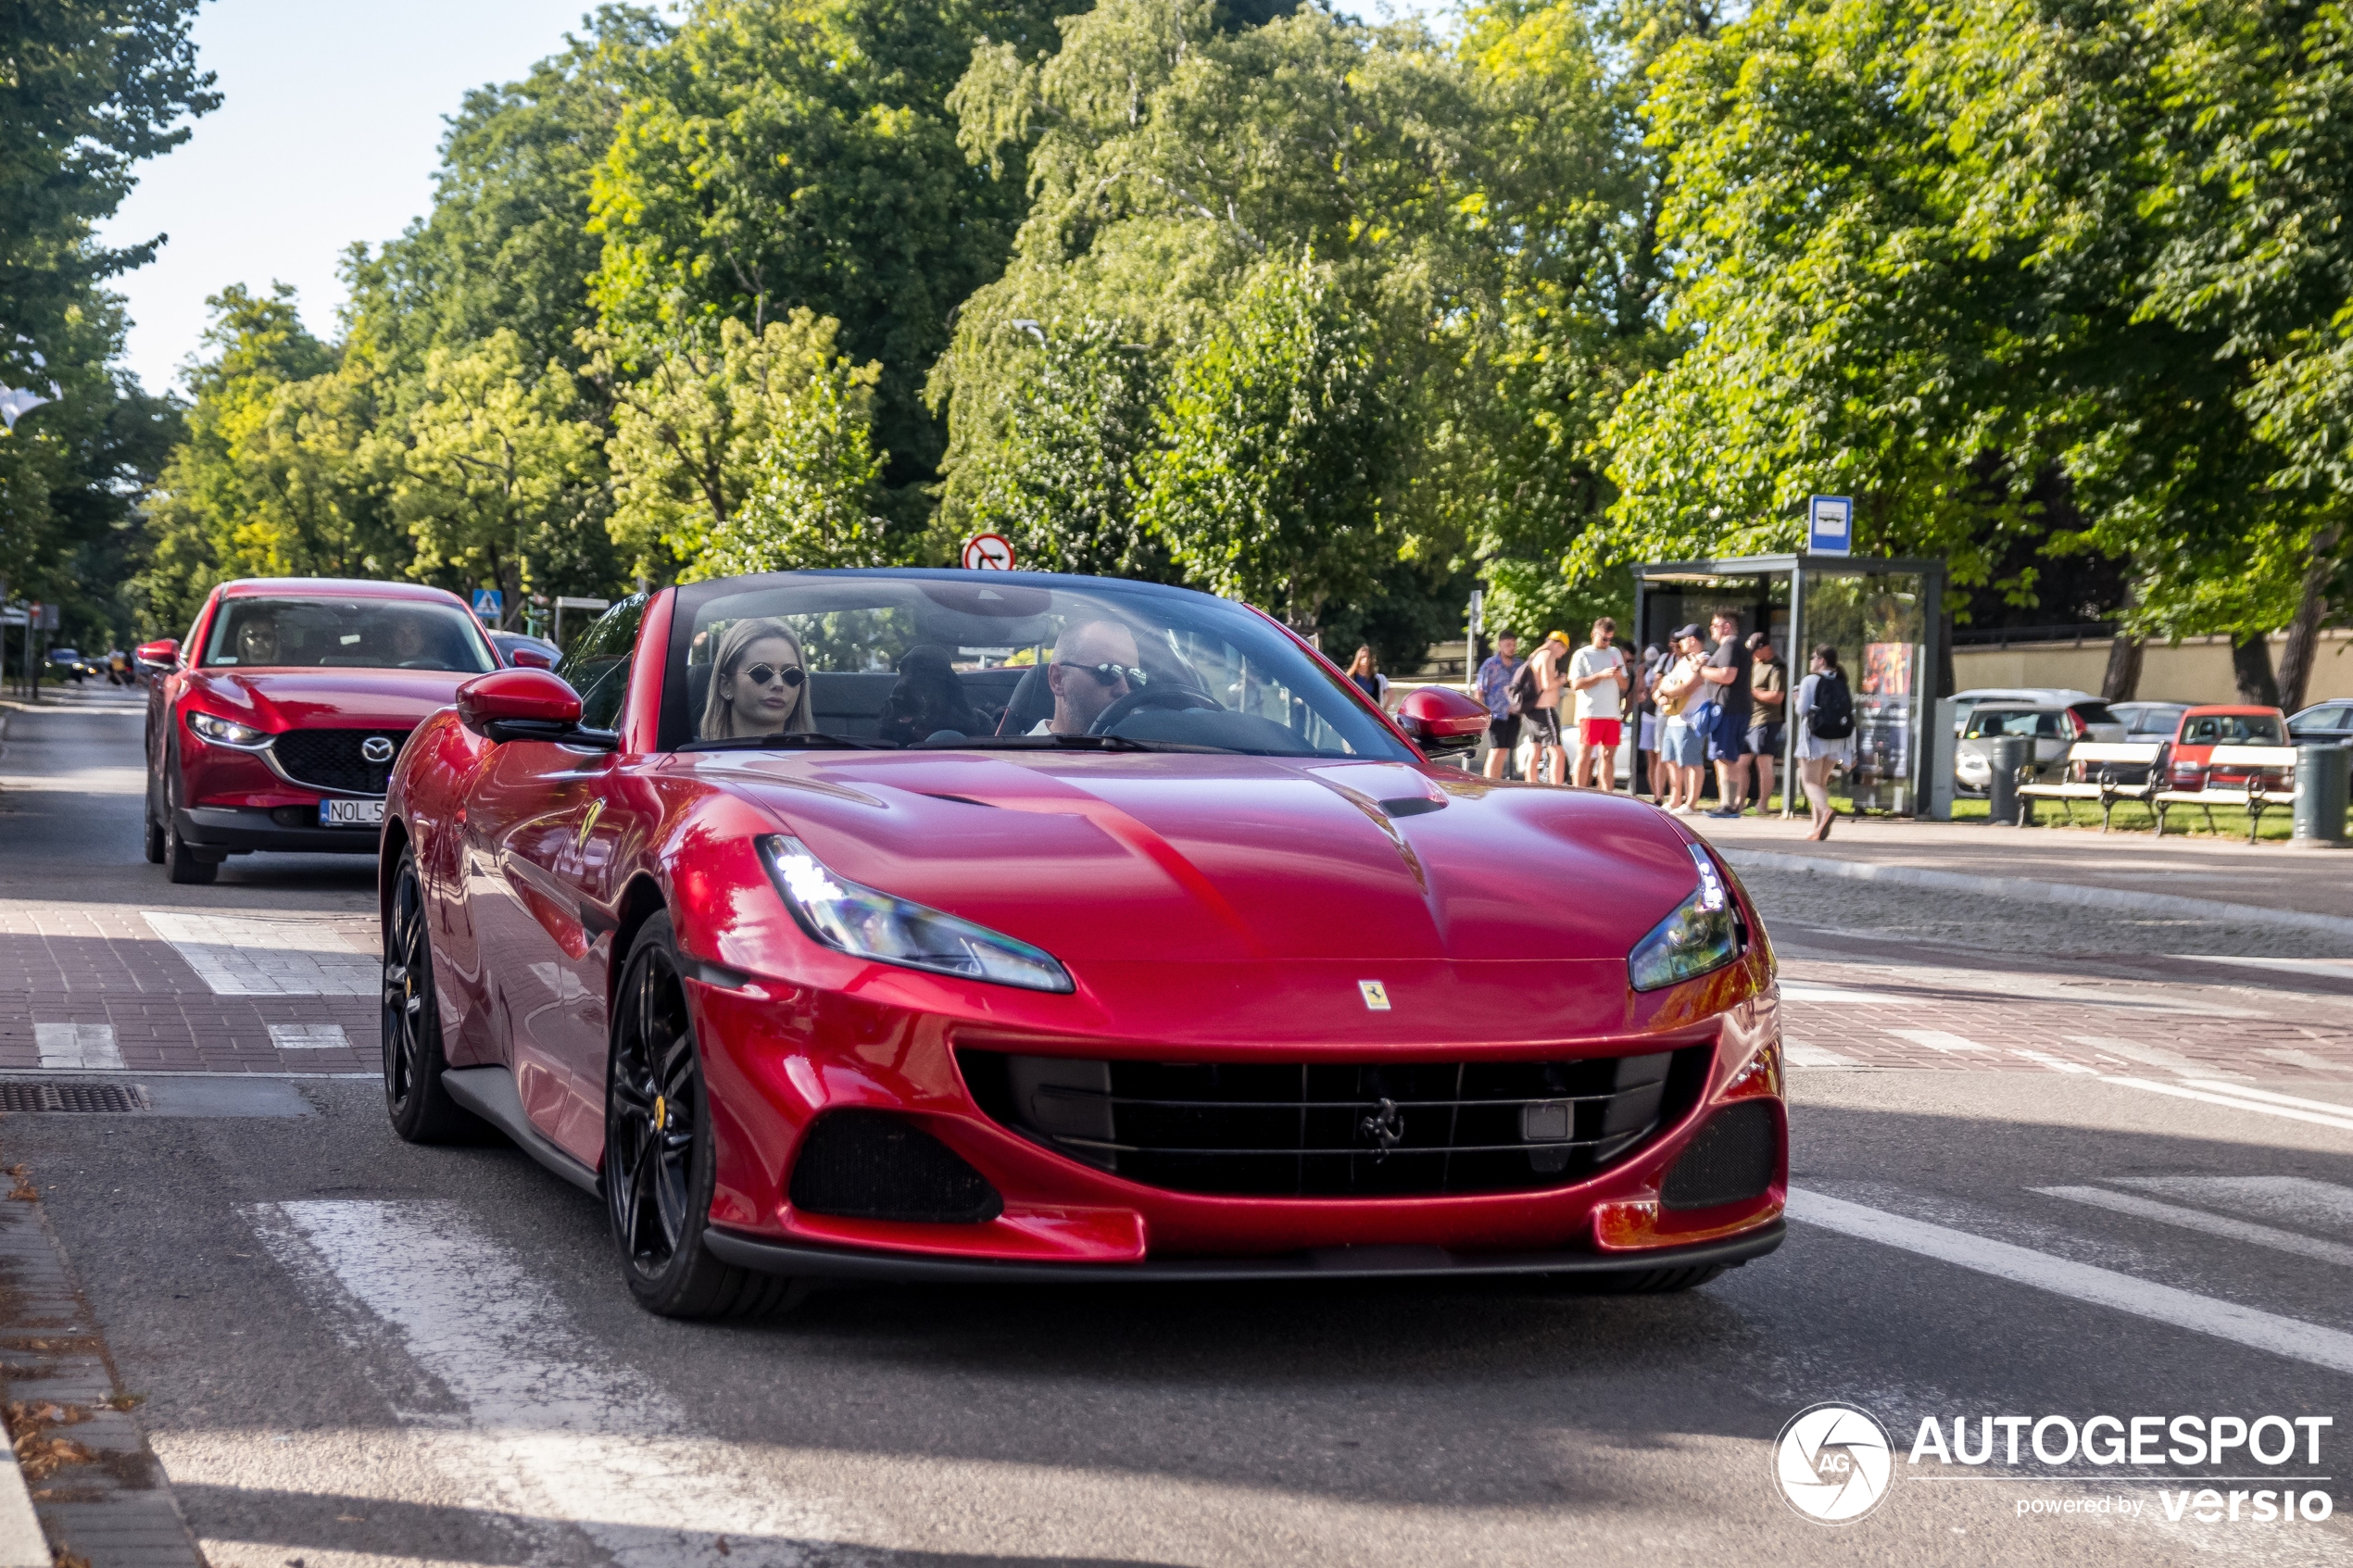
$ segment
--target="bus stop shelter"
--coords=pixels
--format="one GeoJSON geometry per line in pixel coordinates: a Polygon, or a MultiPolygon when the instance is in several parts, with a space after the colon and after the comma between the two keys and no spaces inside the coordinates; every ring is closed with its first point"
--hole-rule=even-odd
{"type": "MultiPolygon", "coordinates": [[[[1739,622],[1742,636],[1763,630],[1788,666],[1791,697],[1806,672],[1812,646],[1827,642],[1836,647],[1853,690],[1856,723],[1851,788],[1856,809],[1919,816],[1930,797],[1929,719],[1934,712],[1946,567],[1939,559],[1788,554],[1639,565],[1634,568],[1636,646],[1665,646],[1674,629],[1696,621],[1705,633],[1714,613],[1729,613],[1739,622]]],[[[1780,763],[1793,786],[1797,728],[1785,723],[1780,763]]],[[[1783,816],[1793,815],[1795,788],[1784,786],[1783,816]]]]}

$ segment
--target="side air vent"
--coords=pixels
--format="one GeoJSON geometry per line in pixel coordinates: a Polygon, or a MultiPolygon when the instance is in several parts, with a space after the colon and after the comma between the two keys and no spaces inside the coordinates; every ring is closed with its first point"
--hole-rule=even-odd
{"type": "Polygon", "coordinates": [[[1714,1114],[1674,1163],[1662,1185],[1661,1202],[1668,1210],[1695,1210],[1754,1199],[1770,1188],[1777,1164],[1777,1123],[1772,1104],[1762,1099],[1735,1104],[1714,1114]]]}
{"type": "Polygon", "coordinates": [[[846,1109],[823,1114],[807,1136],[792,1171],[789,1197],[797,1210],[837,1217],[931,1223],[982,1223],[1002,1212],[1001,1197],[985,1177],[937,1138],[909,1122],[883,1112],[846,1109]]]}

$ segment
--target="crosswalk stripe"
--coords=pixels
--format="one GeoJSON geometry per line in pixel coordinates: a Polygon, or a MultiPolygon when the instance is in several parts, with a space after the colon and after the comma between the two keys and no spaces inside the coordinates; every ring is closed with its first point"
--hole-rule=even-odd
{"type": "Polygon", "coordinates": [[[2121,1059],[2167,1069],[2185,1075],[2232,1076],[2229,1071],[2207,1062],[2198,1061],[2173,1051],[2119,1037],[2072,1035],[2064,1037],[2071,1043],[2121,1059]]]}
{"type": "Polygon", "coordinates": [[[1853,1059],[1825,1047],[1784,1040],[1783,1052],[1788,1061],[1794,1066],[1823,1068],[1855,1068],[1863,1064],[1853,1059]]]}
{"type": "Polygon", "coordinates": [[[2234,1091],[2227,1095],[2126,1076],[2103,1075],[2101,1081],[2132,1088],[2257,1113],[2308,1123],[2340,1130],[2353,1131],[2353,1117],[2323,1115],[2289,1107],[2273,1105],[2242,1098],[2234,1091]]]}
{"type": "Polygon", "coordinates": [[[1947,1054],[1984,1052],[1989,1048],[1966,1037],[1944,1031],[1912,1029],[1891,1029],[1886,1033],[1928,1048],[1947,1054]]]}
{"type": "Polygon", "coordinates": [[[2034,1062],[2050,1070],[2065,1073],[2092,1074],[2095,1070],[2079,1063],[2069,1061],[2024,1047],[2009,1047],[2011,1054],[2034,1062]]]}
{"type": "Polygon", "coordinates": [[[2107,1177],[2108,1185],[2127,1187],[2208,1207],[2255,1214],[2310,1230],[2332,1231],[2353,1238],[2353,1188],[2304,1176],[2240,1176],[2107,1177]]]}
{"type": "Polygon", "coordinates": [[[2273,1227],[2090,1186],[2054,1186],[2030,1189],[2040,1194],[2315,1259],[2353,1268],[2353,1246],[2309,1236],[2273,1227]]]}
{"type": "MultiPolygon", "coordinates": [[[[605,1360],[548,1285],[510,1248],[478,1231],[459,1203],[445,1201],[308,1200],[254,1206],[245,1210],[265,1246],[333,1323],[360,1317],[459,1402],[462,1442],[435,1432],[421,1438],[473,1489],[487,1490],[516,1514],[569,1522],[618,1562],[648,1568],[728,1554],[737,1568],[806,1562],[814,1538],[837,1534],[825,1513],[785,1495],[743,1461],[750,1456],[693,1433],[687,1416],[654,1380],[605,1360]]],[[[447,1426],[447,1414],[420,1413],[413,1425],[447,1426]]],[[[402,1389],[381,1389],[398,1408],[402,1389]]]]}
{"type": "Polygon", "coordinates": [[[2330,1060],[2307,1051],[2287,1047],[2257,1047],[2257,1053],[2267,1058],[2310,1071],[2342,1076],[2353,1072],[2353,1064],[2330,1060]]]}
{"type": "Polygon", "coordinates": [[[378,995],[383,984],[380,956],[361,950],[334,924],[315,920],[142,910],[142,918],[159,938],[171,945],[215,995],[378,995]]]}
{"type": "Polygon", "coordinates": [[[1953,1264],[1972,1271],[2341,1373],[2353,1374],[2353,1335],[1974,1235],[1870,1208],[1806,1189],[1791,1187],[1786,1212],[1799,1222],[1953,1264]]]}

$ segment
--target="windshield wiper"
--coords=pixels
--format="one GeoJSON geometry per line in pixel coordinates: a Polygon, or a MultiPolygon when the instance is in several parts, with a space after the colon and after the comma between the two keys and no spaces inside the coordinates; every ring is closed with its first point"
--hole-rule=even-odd
{"type": "Polygon", "coordinates": [[[812,732],[791,732],[765,735],[725,737],[691,741],[678,746],[679,751],[757,750],[774,749],[900,749],[891,743],[812,732]]]}
{"type": "Polygon", "coordinates": [[[1115,734],[1051,734],[1004,736],[978,736],[950,740],[926,740],[912,743],[910,749],[974,749],[1058,750],[1063,749],[1132,752],[1174,752],[1224,754],[1232,748],[1175,742],[1144,741],[1115,734]]]}

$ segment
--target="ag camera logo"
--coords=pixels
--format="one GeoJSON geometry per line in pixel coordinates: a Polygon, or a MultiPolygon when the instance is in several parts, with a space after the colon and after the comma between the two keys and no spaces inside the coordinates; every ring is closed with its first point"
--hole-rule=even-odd
{"type": "Polygon", "coordinates": [[[1893,1480],[1892,1446],[1884,1427],[1868,1412],[1843,1403],[1824,1402],[1801,1411],[1783,1426],[1774,1448],[1776,1480],[1785,1500],[1804,1517],[1829,1525],[1849,1524],[1871,1513],[1884,1499],[1893,1480]]]}

